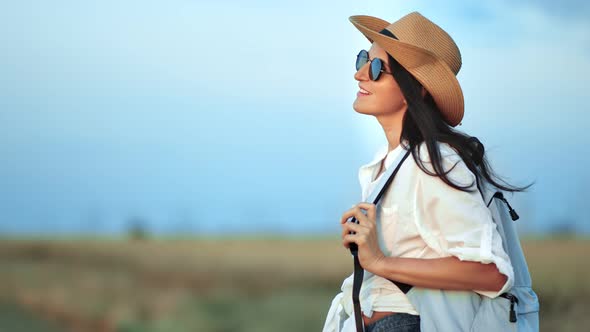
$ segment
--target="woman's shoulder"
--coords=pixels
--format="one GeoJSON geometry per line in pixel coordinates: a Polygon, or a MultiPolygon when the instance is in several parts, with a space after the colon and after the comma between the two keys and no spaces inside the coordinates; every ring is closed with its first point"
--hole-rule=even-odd
{"type": "MultiPolygon", "coordinates": [[[[435,141],[435,144],[438,149],[440,155],[443,162],[451,162],[455,163],[458,161],[462,161],[462,159],[458,153],[458,152],[453,146],[448,143],[439,141],[435,141]]],[[[431,163],[430,154],[427,147],[426,142],[421,142],[417,148],[419,157],[422,161],[427,163],[431,163]]]]}
{"type": "MultiPolygon", "coordinates": [[[[454,147],[447,143],[437,141],[436,144],[440,153],[441,158],[440,163],[444,172],[447,173],[447,178],[455,183],[463,186],[468,185],[474,185],[475,174],[469,169],[467,165],[454,147]]],[[[433,165],[430,160],[430,156],[427,150],[426,144],[424,142],[419,145],[419,154],[423,166],[431,173],[436,173],[433,165]]],[[[416,168],[420,169],[418,177],[434,183],[441,182],[442,184],[442,180],[431,179],[432,175],[425,173],[423,169],[416,164],[416,168]]]]}

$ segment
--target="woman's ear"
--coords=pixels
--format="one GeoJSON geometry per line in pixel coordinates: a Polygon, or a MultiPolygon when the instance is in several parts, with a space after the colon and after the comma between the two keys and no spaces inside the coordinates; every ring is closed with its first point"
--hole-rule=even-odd
{"type": "Polygon", "coordinates": [[[426,95],[427,93],[427,90],[423,87],[421,87],[421,94],[423,99],[426,95]]]}

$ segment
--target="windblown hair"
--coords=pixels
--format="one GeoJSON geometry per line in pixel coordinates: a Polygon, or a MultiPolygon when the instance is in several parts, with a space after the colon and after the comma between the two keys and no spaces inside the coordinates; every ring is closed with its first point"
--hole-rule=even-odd
{"type": "Polygon", "coordinates": [[[450,172],[452,168],[445,173],[442,164],[438,143],[446,143],[456,150],[469,169],[476,177],[477,187],[483,196],[487,183],[505,191],[514,192],[526,191],[534,182],[524,187],[516,187],[512,186],[498,176],[494,174],[486,158],[484,145],[476,137],[472,137],[454,129],[445,121],[429,92],[422,98],[422,84],[388,53],[390,68],[394,78],[398,84],[409,106],[403,118],[403,127],[400,139],[400,145],[404,139],[408,141],[409,147],[404,144],[404,148],[411,150],[413,158],[424,172],[432,176],[438,176],[447,184],[456,189],[468,192],[475,192],[476,189],[468,190],[473,184],[465,186],[460,186],[451,182],[446,175],[450,172]],[[419,148],[423,142],[426,146],[435,174],[426,169],[420,157],[419,148]],[[494,178],[503,183],[497,182],[494,178]]]}

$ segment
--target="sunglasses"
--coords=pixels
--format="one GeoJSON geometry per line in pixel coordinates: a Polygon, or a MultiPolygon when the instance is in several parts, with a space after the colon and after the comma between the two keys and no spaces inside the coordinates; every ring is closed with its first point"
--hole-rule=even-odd
{"type": "Polygon", "coordinates": [[[382,73],[393,75],[393,74],[384,70],[383,67],[384,62],[379,58],[370,59],[368,51],[362,49],[358,54],[356,60],[356,71],[360,70],[367,62],[370,62],[370,67],[369,74],[370,80],[377,81],[382,73]]]}

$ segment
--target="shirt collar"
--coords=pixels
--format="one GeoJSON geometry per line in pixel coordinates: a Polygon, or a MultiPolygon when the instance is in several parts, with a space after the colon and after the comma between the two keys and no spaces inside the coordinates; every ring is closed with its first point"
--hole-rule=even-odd
{"type": "MultiPolygon", "coordinates": [[[[361,166],[361,169],[371,168],[376,166],[385,158],[389,156],[386,160],[384,164],[385,169],[388,169],[393,162],[394,158],[393,157],[403,149],[401,142],[396,148],[395,147],[392,151],[388,152],[388,142],[379,147],[373,158],[370,162],[366,164],[361,166]]],[[[409,144],[408,140],[403,140],[404,144],[409,144]]]]}

